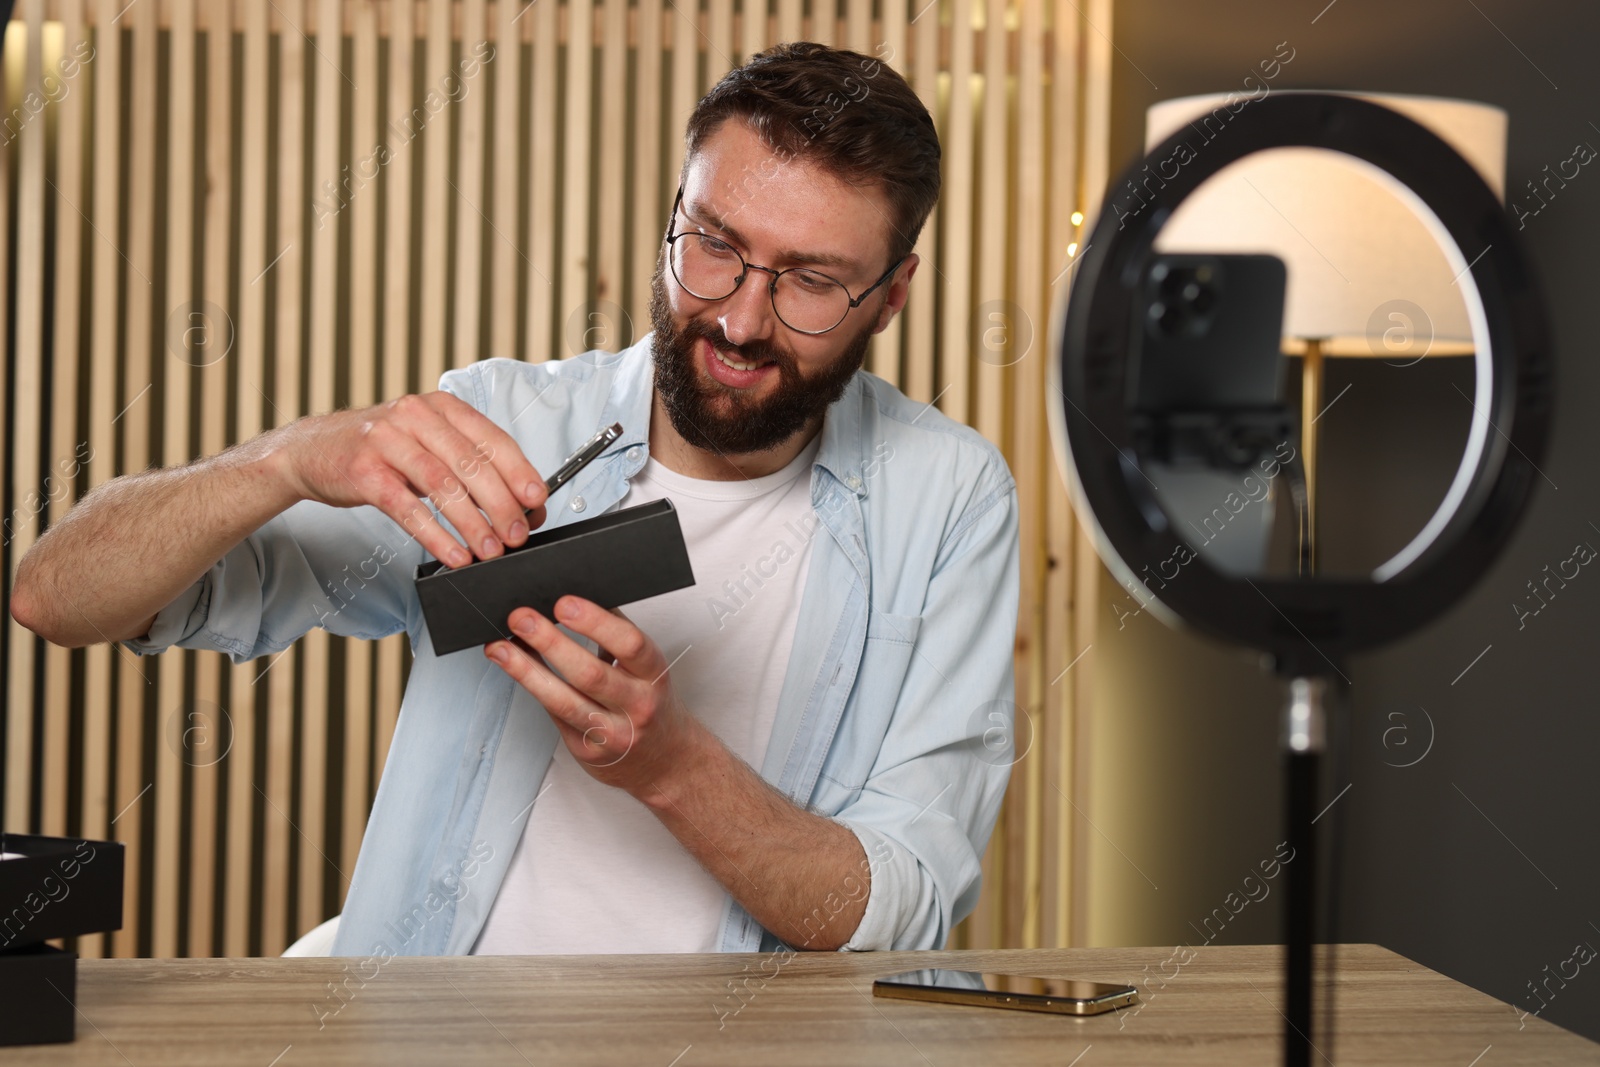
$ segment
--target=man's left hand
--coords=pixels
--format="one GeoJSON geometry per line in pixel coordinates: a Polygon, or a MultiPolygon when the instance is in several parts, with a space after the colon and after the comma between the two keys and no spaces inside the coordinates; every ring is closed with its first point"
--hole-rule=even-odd
{"type": "Polygon", "coordinates": [[[672,690],[666,657],[655,643],[630,621],[587,600],[569,595],[555,603],[555,617],[563,626],[594,641],[611,663],[589,652],[542,615],[527,607],[514,610],[507,620],[517,640],[492,642],[484,653],[536,698],[555,722],[569,751],[594,778],[643,800],[663,791],[673,774],[689,767],[697,747],[710,736],[703,725],[683,707],[672,690]]]}

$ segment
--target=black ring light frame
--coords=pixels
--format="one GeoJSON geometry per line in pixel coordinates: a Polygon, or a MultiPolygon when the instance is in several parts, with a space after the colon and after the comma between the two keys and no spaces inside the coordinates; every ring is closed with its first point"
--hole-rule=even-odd
{"type": "MultiPolygon", "coordinates": [[[[1287,831],[1296,856],[1287,872],[1284,1063],[1307,1065],[1312,1049],[1312,967],[1316,778],[1324,743],[1323,688],[1353,652],[1390,643],[1430,622],[1465,595],[1505,545],[1531,493],[1549,431],[1553,396],[1552,352],[1542,302],[1534,274],[1499,200],[1472,166],[1433,132],[1395,111],[1346,94],[1281,92],[1247,104],[1171,178],[1144,183],[1145,203],[1135,215],[1100,214],[1080,263],[1079,273],[1055,331],[1061,349],[1050,370],[1065,403],[1049,407],[1052,434],[1080,515],[1093,524],[1101,554],[1120,579],[1137,581],[1138,567],[1192,553],[1179,574],[1143,599],[1163,618],[1266,653],[1274,670],[1291,681],[1284,723],[1287,831]],[[1157,234],[1180,203],[1206,180],[1246,155],[1285,146],[1327,149],[1363,160],[1395,178],[1429,210],[1449,237],[1477,292],[1463,291],[1471,315],[1476,299],[1482,314],[1474,323],[1478,392],[1468,449],[1446,502],[1415,543],[1365,580],[1342,578],[1252,579],[1226,576],[1176,536],[1141,474],[1127,402],[1136,305],[1157,234]]],[[[1143,165],[1173,158],[1185,139],[1181,130],[1132,167],[1112,188],[1138,184],[1143,165]]]]}
{"type": "MultiPolygon", "coordinates": [[[[1504,545],[1532,489],[1547,436],[1552,398],[1552,356],[1537,283],[1500,201],[1469,163],[1428,129],[1387,108],[1347,95],[1285,92],[1249,103],[1166,184],[1147,183],[1147,205],[1131,218],[1102,213],[1088,242],[1060,331],[1059,381],[1066,404],[1062,412],[1069,479],[1097,525],[1107,562],[1137,574],[1136,563],[1170,560],[1184,543],[1171,529],[1152,529],[1143,480],[1128,465],[1137,463],[1125,398],[1139,280],[1160,229],[1182,200],[1222,168],[1254,152],[1281,147],[1326,148],[1368,161],[1402,182],[1433,211],[1465,257],[1476,256],[1469,272],[1482,302],[1492,367],[1490,397],[1475,396],[1492,423],[1466,495],[1423,553],[1386,581],[1241,579],[1228,576],[1196,557],[1154,597],[1183,621],[1215,636],[1270,653],[1280,674],[1326,675],[1340,669],[1349,653],[1389,643],[1428,623],[1463,596],[1504,545]]],[[[1123,176],[1137,183],[1141,163],[1169,159],[1185,139],[1180,131],[1123,176]]]]}

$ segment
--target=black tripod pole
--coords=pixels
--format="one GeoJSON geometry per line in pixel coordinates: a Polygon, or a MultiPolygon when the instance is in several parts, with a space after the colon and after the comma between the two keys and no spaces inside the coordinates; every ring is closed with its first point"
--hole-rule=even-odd
{"type": "Polygon", "coordinates": [[[1288,864],[1285,938],[1286,948],[1285,1067],[1309,1067],[1312,1048],[1313,1001],[1313,957],[1315,902],[1315,849],[1313,821],[1318,769],[1325,746],[1324,679],[1296,677],[1289,684],[1289,697],[1284,723],[1287,802],[1287,832],[1291,855],[1288,864]]]}

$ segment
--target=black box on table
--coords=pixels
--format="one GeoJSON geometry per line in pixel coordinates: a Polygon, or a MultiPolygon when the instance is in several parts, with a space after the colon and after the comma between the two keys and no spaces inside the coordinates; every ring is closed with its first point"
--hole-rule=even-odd
{"type": "Polygon", "coordinates": [[[0,1046],[72,1041],[74,1037],[76,955],[44,944],[46,940],[120,929],[123,921],[124,847],[121,843],[9,833],[0,834],[0,1046]]]}

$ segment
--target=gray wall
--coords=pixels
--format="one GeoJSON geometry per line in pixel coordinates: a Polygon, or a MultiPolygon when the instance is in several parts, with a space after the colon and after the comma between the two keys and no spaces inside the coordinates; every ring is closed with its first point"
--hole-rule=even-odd
{"type": "MultiPolygon", "coordinates": [[[[1591,464],[1600,451],[1595,291],[1600,278],[1600,166],[1590,166],[1527,224],[1523,236],[1542,277],[1558,348],[1558,411],[1552,446],[1540,466],[1547,477],[1507,552],[1488,573],[1460,575],[1473,590],[1449,615],[1401,645],[1356,660],[1350,672],[1351,760],[1328,794],[1352,783],[1335,811],[1347,821],[1339,939],[1376,942],[1558,1024],[1600,1039],[1600,962],[1563,983],[1552,978],[1580,943],[1600,947],[1600,861],[1593,841],[1600,818],[1600,723],[1592,690],[1600,653],[1600,567],[1587,567],[1519,630],[1514,604],[1582,540],[1600,548],[1600,487],[1591,464]]],[[[1113,165],[1118,169],[1139,156],[1145,107],[1160,99],[1232,89],[1284,40],[1297,52],[1274,84],[1277,88],[1342,88],[1437,95],[1490,102],[1510,112],[1507,194],[1514,202],[1543,167],[1566,160],[1579,140],[1600,148],[1600,4],[1475,0],[1228,0],[1118,0],[1114,30],[1113,165]]],[[[1104,592],[1100,670],[1106,699],[1097,718],[1091,816],[1097,825],[1091,935],[1099,943],[1198,944],[1200,923],[1278,841],[1277,695],[1240,654],[1162,627],[1146,613],[1118,629],[1120,589],[1104,592]]],[[[1343,428],[1329,420],[1324,459],[1330,492],[1389,494],[1398,513],[1408,491],[1431,492],[1446,456],[1416,453],[1406,465],[1373,450],[1366,420],[1398,417],[1419,442],[1459,433],[1462,401],[1448,388],[1450,375],[1399,384],[1355,370],[1343,428]]],[[[1233,943],[1276,941],[1280,892],[1243,910],[1214,940],[1233,943]]]]}

